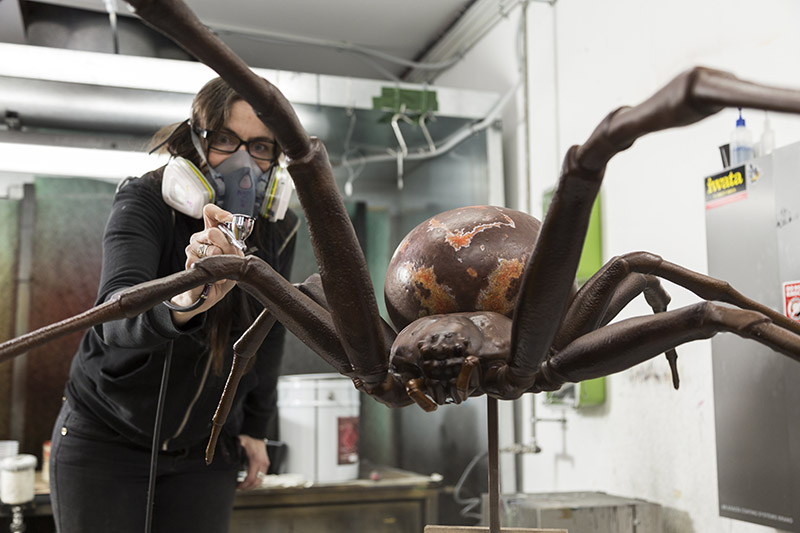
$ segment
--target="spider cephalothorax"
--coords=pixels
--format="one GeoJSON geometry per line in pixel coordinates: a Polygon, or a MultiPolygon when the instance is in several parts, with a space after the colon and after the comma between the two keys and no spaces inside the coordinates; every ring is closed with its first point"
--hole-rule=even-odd
{"type": "Polygon", "coordinates": [[[420,318],[402,330],[396,339],[390,352],[390,368],[399,375],[409,394],[425,410],[434,410],[437,406],[425,399],[430,396],[436,404],[459,403],[471,395],[482,394],[481,377],[486,370],[504,366],[510,353],[511,319],[498,313],[489,311],[474,313],[457,313],[436,315],[420,318]]]}

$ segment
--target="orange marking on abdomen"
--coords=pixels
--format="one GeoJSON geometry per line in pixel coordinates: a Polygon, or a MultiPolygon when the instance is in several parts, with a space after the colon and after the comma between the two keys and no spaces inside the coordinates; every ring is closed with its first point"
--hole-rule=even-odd
{"type": "Polygon", "coordinates": [[[447,286],[439,284],[432,267],[426,267],[419,269],[411,269],[411,277],[412,285],[415,290],[416,297],[421,306],[419,316],[425,316],[429,314],[443,314],[455,312],[457,308],[456,302],[447,286]]]}
{"type": "Polygon", "coordinates": [[[468,230],[461,229],[459,230],[450,230],[443,224],[434,218],[430,220],[428,231],[435,229],[443,229],[445,232],[445,241],[456,251],[469,246],[473,238],[478,234],[489,229],[502,227],[505,226],[515,228],[515,223],[511,218],[504,214],[502,215],[506,222],[499,221],[477,225],[468,230]]]}
{"type": "Polygon", "coordinates": [[[525,261],[524,260],[514,259],[499,259],[497,267],[488,275],[488,285],[480,292],[476,304],[477,310],[486,311],[492,311],[507,315],[511,313],[515,304],[515,295],[510,294],[511,286],[519,280],[524,270],[525,261]]]}

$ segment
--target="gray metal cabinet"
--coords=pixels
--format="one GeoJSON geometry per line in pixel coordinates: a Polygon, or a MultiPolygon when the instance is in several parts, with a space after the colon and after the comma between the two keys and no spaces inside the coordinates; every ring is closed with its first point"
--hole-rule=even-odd
{"type": "MultiPolygon", "coordinates": [[[[660,505],[642,500],[616,496],[598,492],[560,492],[556,493],[511,494],[501,495],[501,523],[503,527],[548,528],[563,528],[570,532],[615,533],[663,533],[662,509],[660,505]]],[[[488,516],[485,497],[483,508],[484,516],[488,516]]]]}
{"type": "MultiPolygon", "coordinates": [[[[789,531],[800,532],[800,387],[800,364],[762,345],[731,334],[719,334],[712,339],[712,350],[718,481],[720,515],[789,531]]],[[[800,293],[800,142],[704,178],[709,275],[728,282],[741,293],[798,321],[800,293]]]]}

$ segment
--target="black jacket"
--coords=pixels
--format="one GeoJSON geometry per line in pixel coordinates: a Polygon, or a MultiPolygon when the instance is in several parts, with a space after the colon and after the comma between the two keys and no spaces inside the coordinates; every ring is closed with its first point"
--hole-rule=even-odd
{"type": "MultiPolygon", "coordinates": [[[[77,409],[105,424],[133,443],[150,448],[160,383],[168,343],[172,342],[173,353],[161,430],[162,450],[177,451],[204,444],[210,435],[211,420],[219,400],[232,360],[232,345],[251,323],[241,316],[241,307],[236,307],[223,371],[216,374],[209,364],[210,357],[204,327],[208,313],[199,314],[181,328],[176,328],[165,305],[160,304],[137,317],[110,322],[88,330],[72,363],[66,394],[77,409]]],[[[162,168],[140,178],[128,180],[118,189],[104,235],[102,272],[97,302],[102,303],[115,293],[140,283],[184,270],[185,251],[190,235],[203,229],[203,222],[176,212],[164,203],[161,194],[162,168]]],[[[243,433],[258,438],[275,438],[277,393],[276,389],[285,329],[277,323],[257,353],[255,365],[242,379],[223,433],[233,436],[243,433]]],[[[257,254],[287,279],[291,268],[298,218],[289,210],[282,221],[272,224],[260,218],[249,246],[256,240],[257,254]]],[[[260,311],[260,305],[236,286],[225,298],[246,298],[253,317],[260,311]]]]}

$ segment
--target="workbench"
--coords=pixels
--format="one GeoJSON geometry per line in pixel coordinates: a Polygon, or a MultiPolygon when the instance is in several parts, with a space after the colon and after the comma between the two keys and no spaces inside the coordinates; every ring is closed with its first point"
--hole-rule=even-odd
{"type": "MultiPolygon", "coordinates": [[[[229,533],[312,531],[316,533],[340,533],[356,531],[369,531],[373,533],[422,533],[426,524],[435,524],[437,519],[438,499],[441,481],[437,476],[425,476],[395,469],[382,467],[367,471],[361,469],[365,475],[360,479],[331,483],[282,486],[275,482],[275,476],[269,476],[263,487],[244,492],[237,492],[234,502],[234,509],[229,533]]],[[[35,501],[25,507],[26,533],[54,533],[54,528],[48,486],[37,472],[35,501]]],[[[11,513],[9,506],[3,505],[0,509],[0,532],[9,530],[11,513]]]]}

